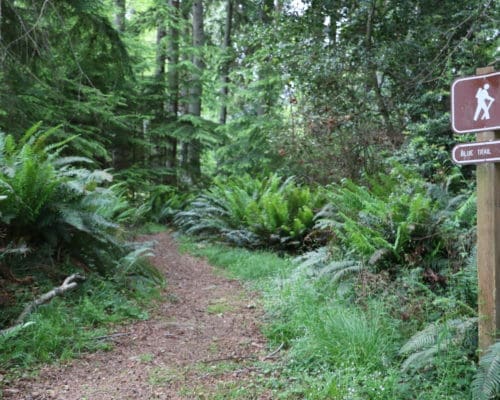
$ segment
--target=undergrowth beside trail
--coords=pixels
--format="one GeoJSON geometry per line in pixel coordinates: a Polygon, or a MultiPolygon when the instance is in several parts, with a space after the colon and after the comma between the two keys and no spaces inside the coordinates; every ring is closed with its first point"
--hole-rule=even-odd
{"type": "MultiPolygon", "coordinates": [[[[147,279],[136,279],[125,284],[93,274],[74,290],[54,299],[49,303],[40,306],[27,319],[31,325],[15,333],[0,336],[0,399],[2,386],[21,375],[36,373],[37,367],[44,363],[60,362],[75,358],[85,352],[111,348],[111,342],[105,336],[115,331],[116,325],[129,320],[148,318],[148,311],[159,297],[160,282],[147,279]]],[[[44,280],[36,290],[41,293],[50,290],[54,285],[48,280],[44,280]]],[[[18,288],[21,297],[28,298],[28,293],[22,294],[22,289],[18,288]]]]}
{"type": "Polygon", "coordinates": [[[60,139],[60,127],[45,130],[39,122],[34,125],[19,138],[0,132],[0,394],[1,386],[17,375],[36,368],[40,363],[55,362],[78,356],[81,352],[107,346],[103,341],[95,339],[107,331],[107,326],[132,318],[146,318],[146,306],[163,283],[163,276],[144,258],[151,254],[150,243],[131,243],[125,224],[137,220],[137,211],[113,183],[114,176],[108,170],[100,169],[95,161],[77,154],[68,155],[67,147],[77,136],[60,139]],[[73,290],[51,300],[26,315],[23,310],[75,273],[87,280],[73,290]]]}
{"type": "Polygon", "coordinates": [[[428,321],[446,305],[442,304],[444,297],[432,296],[428,290],[415,290],[410,294],[415,297],[405,305],[412,315],[402,314],[401,293],[417,280],[414,270],[402,271],[398,282],[390,282],[361,270],[351,275],[350,279],[336,280],[327,275],[319,276],[313,269],[272,253],[260,251],[256,252],[219,245],[195,242],[182,237],[182,249],[194,255],[206,258],[232,276],[246,281],[252,288],[260,290],[267,316],[263,329],[273,350],[282,344],[285,350],[279,362],[273,365],[274,373],[260,378],[254,384],[261,385],[272,391],[276,399],[405,400],[467,399],[471,397],[470,383],[477,368],[473,358],[464,353],[463,343],[449,342],[447,336],[454,328],[463,326],[452,321],[447,325],[436,327],[439,351],[435,352],[432,361],[428,359],[424,366],[404,366],[407,360],[401,350],[428,321]]]}
{"type": "Polygon", "coordinates": [[[265,279],[274,277],[278,274],[287,274],[293,266],[288,258],[279,257],[270,252],[259,250],[252,251],[247,249],[230,247],[223,244],[212,244],[205,242],[196,242],[186,237],[181,237],[180,251],[186,251],[195,256],[206,257],[211,264],[221,267],[235,277],[247,281],[265,283],[265,279]]]}

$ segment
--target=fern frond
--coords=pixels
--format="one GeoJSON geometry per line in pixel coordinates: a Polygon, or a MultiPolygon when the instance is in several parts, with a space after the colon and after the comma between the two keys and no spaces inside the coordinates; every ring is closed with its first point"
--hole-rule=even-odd
{"type": "Polygon", "coordinates": [[[319,276],[330,275],[333,282],[337,282],[341,280],[345,277],[352,274],[358,273],[365,268],[361,263],[350,261],[344,261],[342,262],[333,262],[328,266],[320,270],[319,276]]]}
{"type": "Polygon", "coordinates": [[[38,121],[38,122],[31,126],[23,135],[19,141],[18,146],[18,148],[21,148],[30,141],[30,140],[39,130],[42,124],[42,121],[38,121]]]}
{"type": "Polygon", "coordinates": [[[478,370],[472,383],[472,392],[474,400],[490,400],[495,395],[500,393],[500,342],[497,342],[489,347],[485,354],[481,358],[479,363],[478,370]]]}
{"type": "Polygon", "coordinates": [[[321,266],[327,263],[331,256],[330,250],[326,245],[315,250],[306,253],[294,259],[295,262],[299,264],[299,268],[307,268],[315,266],[321,266]]]}
{"type": "Polygon", "coordinates": [[[466,223],[470,225],[475,222],[476,215],[476,211],[477,196],[474,191],[461,206],[457,210],[455,214],[455,220],[461,223],[466,223]]]}
{"type": "Polygon", "coordinates": [[[407,354],[419,351],[426,347],[432,346],[436,343],[438,335],[442,327],[438,324],[430,324],[424,329],[418,332],[414,335],[403,345],[399,351],[399,354],[407,354]]]}
{"type": "Polygon", "coordinates": [[[460,345],[466,336],[477,324],[477,318],[468,318],[464,319],[455,319],[439,323],[433,323],[427,326],[426,328],[412,336],[400,349],[399,354],[408,356],[402,365],[402,370],[405,371],[409,369],[419,369],[425,364],[430,364],[434,355],[449,348],[452,345],[460,345]]]}
{"type": "Polygon", "coordinates": [[[67,157],[62,157],[52,160],[52,164],[57,167],[60,167],[68,165],[72,165],[76,163],[79,163],[94,164],[94,161],[89,158],[85,157],[77,156],[69,156],[67,157]]]}
{"type": "Polygon", "coordinates": [[[434,356],[440,351],[439,346],[435,345],[430,347],[412,354],[403,362],[400,369],[404,372],[408,371],[410,369],[416,370],[427,366],[432,363],[434,356]]]}

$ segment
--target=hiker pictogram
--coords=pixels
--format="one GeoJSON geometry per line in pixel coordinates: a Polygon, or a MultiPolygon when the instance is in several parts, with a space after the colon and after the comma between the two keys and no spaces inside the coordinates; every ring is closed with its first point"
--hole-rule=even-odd
{"type": "Polygon", "coordinates": [[[477,121],[482,111],[481,120],[486,120],[490,119],[489,111],[491,106],[495,100],[488,92],[490,86],[487,82],[484,86],[479,88],[475,96],[477,100],[477,104],[473,120],[477,121]]]}
{"type": "Polygon", "coordinates": [[[491,72],[493,73],[484,74],[456,79],[451,86],[451,123],[453,131],[457,133],[467,133],[487,131],[500,130],[500,72],[491,72]]]}

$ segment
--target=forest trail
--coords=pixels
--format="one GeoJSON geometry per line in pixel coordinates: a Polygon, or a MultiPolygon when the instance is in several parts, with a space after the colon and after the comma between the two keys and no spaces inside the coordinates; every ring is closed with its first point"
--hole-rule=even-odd
{"type": "Polygon", "coordinates": [[[266,355],[265,340],[259,330],[260,312],[250,294],[244,290],[238,281],[226,278],[204,261],[186,254],[179,253],[176,243],[169,233],[161,233],[147,238],[155,241],[153,262],[167,277],[167,286],[156,309],[151,312],[150,319],[116,327],[111,351],[101,351],[83,356],[66,364],[44,367],[37,377],[18,382],[5,391],[5,399],[58,400],[164,399],[252,398],[264,399],[270,398],[265,392],[251,393],[253,389],[245,388],[259,373],[254,364],[266,355]]]}

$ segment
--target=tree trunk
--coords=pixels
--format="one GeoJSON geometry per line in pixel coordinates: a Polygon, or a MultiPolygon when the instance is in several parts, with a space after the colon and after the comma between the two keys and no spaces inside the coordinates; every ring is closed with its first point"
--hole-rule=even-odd
{"type": "MultiPolygon", "coordinates": [[[[203,4],[202,0],[194,0],[192,7],[192,31],[193,45],[195,52],[192,59],[195,71],[192,76],[190,94],[191,99],[189,105],[189,113],[194,116],[201,117],[202,75],[204,68],[204,64],[202,54],[202,48],[205,42],[203,22],[203,4]]],[[[201,150],[201,144],[199,140],[194,139],[190,142],[189,149],[189,174],[193,182],[198,181],[201,176],[201,166],[200,162],[201,150]]]]}
{"type": "MultiPolygon", "coordinates": [[[[269,25],[272,21],[272,15],[274,7],[274,0],[263,0],[260,11],[260,16],[261,22],[265,25],[269,25]]],[[[261,91],[261,95],[258,101],[256,108],[256,112],[258,116],[263,116],[266,114],[269,107],[270,106],[268,96],[269,98],[269,92],[265,89],[261,91]]],[[[258,80],[262,81],[268,76],[269,72],[269,65],[264,64],[259,67],[258,76],[258,80]]]]}
{"type": "Polygon", "coordinates": [[[397,133],[390,119],[390,114],[385,101],[377,75],[377,66],[373,58],[372,50],[373,28],[376,10],[376,0],[372,0],[366,23],[365,40],[365,46],[367,57],[367,87],[374,91],[378,108],[384,122],[388,138],[392,145],[395,146],[400,144],[401,138],[397,133]]]}
{"type": "MultiPolygon", "coordinates": [[[[119,138],[113,143],[113,147],[111,151],[112,157],[112,165],[115,170],[121,170],[130,166],[130,155],[128,138],[124,137],[119,138]]],[[[125,28],[126,0],[114,0],[115,8],[114,22],[117,31],[124,34],[125,28]]],[[[136,156],[134,147],[133,151],[132,160],[134,160],[136,156]]],[[[133,136],[135,136],[134,132],[133,136]]]]}
{"type": "MultiPolygon", "coordinates": [[[[165,75],[166,49],[164,39],[166,35],[165,22],[164,20],[160,18],[157,23],[156,46],[155,69],[152,95],[153,93],[153,99],[154,124],[157,126],[165,122],[165,110],[166,106],[165,93],[165,75]]],[[[153,137],[151,145],[152,153],[152,157],[150,161],[153,165],[153,166],[162,168],[166,166],[167,150],[162,137],[153,137]]]]}
{"type": "Polygon", "coordinates": [[[231,49],[231,33],[232,29],[233,9],[233,0],[227,0],[226,5],[226,16],[223,45],[224,55],[223,54],[224,60],[221,69],[221,74],[222,86],[221,91],[222,103],[219,120],[220,124],[225,124],[227,119],[227,99],[229,91],[228,85],[229,83],[229,71],[231,60],[230,47],[231,49]]]}
{"type": "MultiPolygon", "coordinates": [[[[179,10],[180,4],[179,0],[168,0],[169,8],[171,15],[171,24],[169,28],[168,45],[168,64],[167,79],[168,91],[167,118],[173,122],[177,119],[179,111],[179,75],[178,71],[179,57],[179,31],[178,27],[179,19],[179,10]]],[[[168,137],[168,143],[167,168],[175,171],[177,164],[177,139],[173,137],[168,137]]],[[[177,184],[176,174],[174,173],[167,178],[167,183],[175,185],[177,184]]]]}
{"type": "MultiPolygon", "coordinates": [[[[188,105],[190,82],[190,76],[183,71],[183,75],[179,77],[179,96],[178,111],[179,115],[189,114],[188,105]]],[[[190,178],[189,175],[189,140],[186,138],[181,141],[180,146],[180,172],[182,176],[181,178],[184,183],[189,183],[190,178]]],[[[186,23],[190,17],[190,9],[183,7],[181,2],[181,17],[183,22],[185,22],[183,35],[186,40],[192,36],[191,31],[191,24],[186,23]]],[[[182,51],[180,54],[181,63],[185,64],[192,59],[187,51],[182,51]]]]}
{"type": "Polygon", "coordinates": [[[158,21],[156,40],[156,51],[155,74],[155,84],[160,84],[158,85],[164,86],[165,76],[166,51],[163,39],[165,38],[166,34],[166,30],[164,25],[164,21],[158,21]]]}
{"type": "Polygon", "coordinates": [[[115,0],[116,13],[115,14],[115,25],[117,30],[122,33],[125,31],[125,26],[126,4],[126,0],[115,0]]]}

